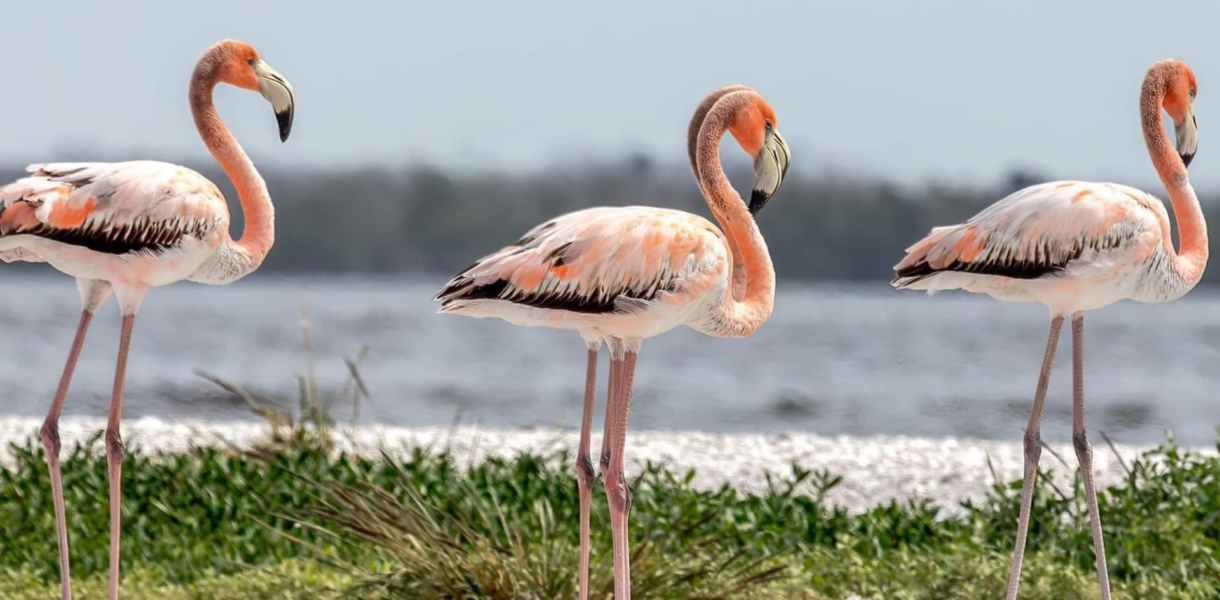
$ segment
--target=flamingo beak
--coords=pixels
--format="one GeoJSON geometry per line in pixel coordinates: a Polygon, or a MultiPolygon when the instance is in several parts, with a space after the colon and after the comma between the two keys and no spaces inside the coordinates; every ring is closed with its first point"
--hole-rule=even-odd
{"type": "Polygon", "coordinates": [[[1193,112],[1193,105],[1190,111],[1181,123],[1175,123],[1175,130],[1178,152],[1185,166],[1189,167],[1198,149],[1198,138],[1197,119],[1193,112]]]}
{"type": "Polygon", "coordinates": [[[272,105],[278,123],[280,136],[282,142],[287,140],[291,132],[293,121],[295,104],[294,91],[290,83],[281,75],[264,62],[260,60],[253,66],[258,79],[260,94],[272,105]]]}
{"type": "Polygon", "coordinates": [[[790,160],[790,150],[782,136],[768,124],[763,147],[755,159],[754,163],[755,179],[748,208],[752,216],[756,216],[779,189],[788,168],[790,160]]]}

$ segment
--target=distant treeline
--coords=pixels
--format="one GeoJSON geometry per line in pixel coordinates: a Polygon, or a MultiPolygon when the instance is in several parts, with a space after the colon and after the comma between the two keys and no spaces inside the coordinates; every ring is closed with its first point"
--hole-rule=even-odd
{"type": "MultiPolygon", "coordinates": [[[[646,205],[681,209],[712,218],[690,173],[683,165],[660,166],[648,159],[639,157],[616,163],[519,173],[465,173],[428,167],[377,170],[325,171],[263,168],[277,208],[277,241],[263,269],[282,272],[379,273],[421,272],[451,274],[476,258],[513,242],[529,228],[559,214],[594,206],[646,205]]],[[[933,226],[960,222],[1012,191],[1050,178],[1018,171],[992,186],[974,187],[934,184],[906,186],[878,180],[829,174],[803,175],[793,168],[776,197],[758,219],[781,279],[886,280],[906,247],[927,233],[933,226]]],[[[240,226],[240,210],[235,193],[220,169],[193,164],[224,190],[234,215],[236,236],[240,226]]],[[[1220,224],[1216,198],[1202,198],[1209,221],[1220,224]]],[[[729,173],[740,189],[749,189],[750,172],[729,173]]],[[[6,183],[21,174],[19,168],[9,165],[0,170],[6,183]]],[[[1155,195],[1164,198],[1163,190],[1149,188],[1155,195]]]]}

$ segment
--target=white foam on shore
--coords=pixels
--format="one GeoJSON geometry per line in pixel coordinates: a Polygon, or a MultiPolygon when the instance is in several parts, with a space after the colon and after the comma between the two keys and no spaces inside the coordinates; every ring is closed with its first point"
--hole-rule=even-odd
{"type": "MultiPolygon", "coordinates": [[[[644,461],[660,462],[675,472],[697,471],[692,485],[704,489],[728,484],[745,492],[763,492],[767,489],[766,473],[782,478],[790,474],[793,463],[807,469],[824,469],[844,479],[827,497],[829,501],[858,512],[896,499],[927,498],[952,514],[963,500],[982,498],[995,481],[991,468],[1002,482],[1021,478],[1023,455],[1021,443],[958,438],[917,438],[897,436],[822,436],[807,434],[760,434],[648,431],[630,432],[626,452],[629,474],[637,472],[644,461]]],[[[419,447],[450,450],[462,466],[489,456],[510,456],[522,452],[575,451],[578,436],[576,431],[551,429],[503,430],[462,427],[458,428],[365,426],[339,428],[334,433],[339,450],[372,456],[384,451],[394,455],[419,447]]],[[[143,418],[123,422],[123,436],[129,450],[147,453],[175,453],[196,446],[247,448],[267,439],[269,428],[265,423],[250,421],[229,422],[143,418]]],[[[23,443],[37,436],[42,420],[0,416],[0,464],[11,466],[10,443],[23,443]]],[[[1057,485],[1069,492],[1076,464],[1071,446],[1056,444],[1042,454],[1041,466],[1053,470],[1057,485]]],[[[1094,440],[1094,463],[1099,486],[1108,486],[1121,480],[1125,473],[1113,451],[1102,440],[1094,440]]],[[[104,419],[67,418],[60,421],[61,439],[66,450],[104,429],[104,419]]],[[[1128,465],[1147,447],[1119,445],[1116,451],[1128,465]]],[[[600,436],[594,436],[592,447],[595,454],[600,448],[600,436]]]]}

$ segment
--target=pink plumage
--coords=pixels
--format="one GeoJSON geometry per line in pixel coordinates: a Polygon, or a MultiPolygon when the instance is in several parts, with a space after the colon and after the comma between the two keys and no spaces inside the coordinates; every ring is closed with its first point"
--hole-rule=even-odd
{"type": "MultiPolygon", "coordinates": [[[[63,270],[76,271],[80,277],[98,278],[96,271],[126,267],[132,261],[156,260],[169,251],[179,250],[175,259],[186,265],[202,265],[228,235],[229,213],[224,199],[215,185],[194,171],[175,165],[152,161],[116,163],[68,163],[29,166],[31,175],[0,188],[0,250],[16,249],[45,260],[44,255],[54,257],[63,270]],[[115,263],[94,269],[73,263],[82,248],[96,253],[93,264],[115,263]]],[[[160,284],[155,277],[144,283],[160,284]]]]}
{"type": "Polygon", "coordinates": [[[717,301],[727,287],[730,253],[723,233],[703,217],[679,211],[646,207],[594,208],[563,215],[533,229],[515,244],[483,258],[454,279],[437,296],[443,301],[441,312],[478,317],[499,317],[519,325],[534,325],[590,331],[600,337],[650,337],[687,322],[699,328],[702,323],[683,309],[717,301]]]}
{"type": "Polygon", "coordinates": [[[935,291],[961,289],[1010,301],[1041,302],[1060,315],[1096,309],[1120,300],[1161,301],[1176,299],[1191,289],[1195,282],[1173,267],[1168,216],[1160,200],[1135,188],[1114,184],[1065,181],[1042,184],[1023,189],[998,202],[961,225],[939,227],[907,250],[908,254],[895,268],[895,288],[935,291]]]}

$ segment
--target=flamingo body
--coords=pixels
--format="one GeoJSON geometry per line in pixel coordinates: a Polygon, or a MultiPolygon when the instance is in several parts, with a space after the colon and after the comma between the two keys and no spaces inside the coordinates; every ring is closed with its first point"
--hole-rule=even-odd
{"type": "Polygon", "coordinates": [[[207,282],[212,274],[201,271],[229,239],[229,209],[218,188],[203,176],[184,167],[152,160],[120,163],[75,163],[32,165],[27,170],[32,175],[0,188],[0,256],[7,260],[46,261],[60,271],[78,278],[154,288],[190,278],[197,273],[207,282]]]}
{"type": "Polygon", "coordinates": [[[895,267],[897,288],[934,291],[959,289],[988,295],[1004,301],[1043,303],[1055,313],[1063,315],[1097,309],[1127,298],[1147,303],[1177,300],[1195,285],[1172,268],[1168,213],[1159,199],[1135,188],[1117,184],[1062,181],[1031,186],[1006,197],[963,224],[935,228],[930,235],[908,248],[906,257],[895,267]]]}
{"type": "Polygon", "coordinates": [[[441,312],[476,317],[497,317],[517,325],[581,330],[587,336],[647,339],[685,324],[700,330],[711,330],[709,316],[725,299],[729,281],[731,254],[724,234],[707,219],[684,211],[647,207],[599,207],[562,215],[534,228],[514,244],[483,258],[449,282],[436,297],[443,302],[441,312]]]}

